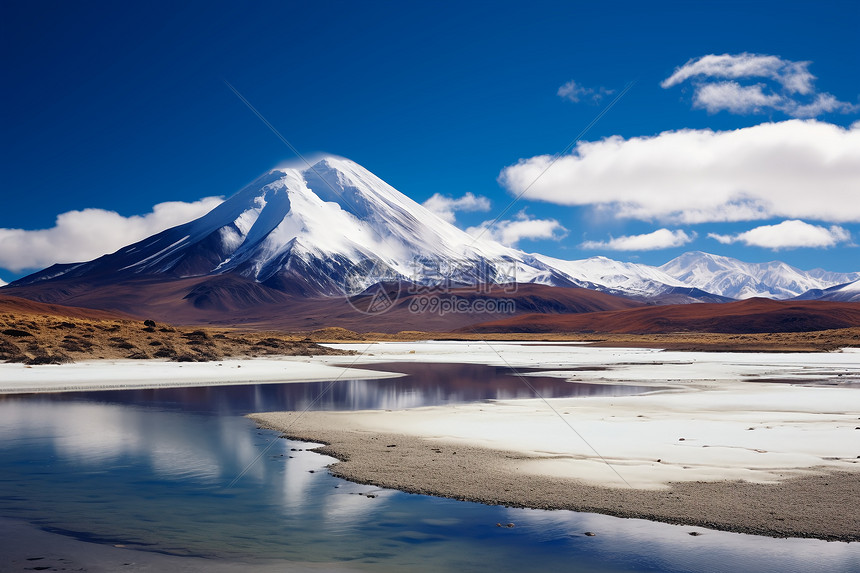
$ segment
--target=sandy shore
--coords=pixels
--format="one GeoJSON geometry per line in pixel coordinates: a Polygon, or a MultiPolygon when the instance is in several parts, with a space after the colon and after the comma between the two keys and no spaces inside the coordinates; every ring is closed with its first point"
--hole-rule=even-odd
{"type": "Polygon", "coordinates": [[[647,519],[745,533],[782,537],[810,537],[829,540],[860,541],[860,516],[856,509],[856,501],[860,496],[860,472],[822,470],[772,484],[732,481],[698,481],[668,482],[665,489],[604,487],[570,477],[522,471],[523,465],[543,459],[539,455],[492,449],[405,434],[369,431],[351,416],[328,413],[307,413],[298,422],[290,412],[252,416],[264,427],[286,430],[288,437],[330,443],[319,452],[344,460],[330,467],[334,475],[353,481],[415,493],[500,505],[546,509],[565,509],[647,519]]]}
{"type": "Polygon", "coordinates": [[[479,363],[521,369],[525,387],[529,373],[591,384],[628,384],[653,388],[652,393],[621,397],[598,396],[505,401],[393,411],[259,414],[256,421],[299,439],[330,443],[327,452],[345,461],[332,468],[335,474],[352,480],[410,491],[512,506],[574,509],[760,534],[860,541],[860,512],[855,511],[860,487],[860,352],[758,355],[751,353],[663,352],[654,349],[596,348],[579,343],[429,342],[330,345],[337,351],[355,350],[357,355],[244,359],[202,363],[182,363],[148,360],[105,360],[59,365],[0,364],[0,393],[41,392],[295,382],[396,376],[371,370],[374,362],[440,362],[479,363]]]}
{"type": "Polygon", "coordinates": [[[480,362],[521,368],[541,366],[549,370],[529,373],[555,376],[582,383],[629,384],[655,388],[642,395],[513,400],[392,411],[268,413],[251,416],[259,423],[298,439],[328,443],[324,452],[343,461],[331,467],[334,474],[354,481],[414,492],[509,506],[570,509],[649,519],[765,535],[860,541],[860,513],[855,508],[860,491],[860,397],[856,383],[860,370],[860,356],[857,352],[771,355],[660,352],[637,349],[611,349],[576,346],[461,343],[383,344],[373,346],[372,356],[360,360],[480,362]]]}

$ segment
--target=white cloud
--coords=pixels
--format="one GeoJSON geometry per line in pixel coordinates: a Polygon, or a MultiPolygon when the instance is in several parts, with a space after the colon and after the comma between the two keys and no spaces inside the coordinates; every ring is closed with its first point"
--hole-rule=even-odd
{"type": "Polygon", "coordinates": [[[571,154],[562,157],[550,168],[552,156],[539,156],[523,160],[502,170],[499,180],[513,195],[565,205],[591,206],[612,216],[645,220],[655,219],[685,223],[756,220],[779,217],[838,222],[860,221],[860,202],[857,195],[860,178],[860,121],[847,128],[813,120],[789,120],[730,131],[692,130],[670,131],[655,136],[626,139],[616,136],[593,142],[579,142],[571,154]]]}
{"type": "Polygon", "coordinates": [[[546,239],[559,240],[566,236],[567,231],[556,219],[533,219],[522,210],[513,220],[500,220],[490,227],[492,221],[486,221],[480,225],[467,228],[466,232],[475,237],[487,237],[512,247],[522,239],[546,239]]]}
{"type": "Polygon", "coordinates": [[[787,220],[778,224],[759,226],[748,231],[732,235],[724,235],[711,233],[707,236],[723,244],[728,244],[740,242],[748,246],[756,246],[774,250],[800,248],[800,247],[823,248],[832,247],[838,244],[849,242],[851,238],[850,232],[842,227],[834,225],[829,227],[813,225],[800,220],[787,220]]]}
{"type": "Polygon", "coordinates": [[[795,62],[770,55],[742,53],[735,55],[726,54],[718,55],[712,54],[688,61],[685,65],[678,67],[672,75],[661,83],[662,88],[669,88],[695,77],[738,79],[738,78],[759,77],[768,78],[779,83],[790,93],[808,94],[814,90],[813,83],[816,78],[808,70],[809,62],[795,62]]]}
{"type": "Polygon", "coordinates": [[[780,111],[792,117],[806,118],[834,112],[848,113],[858,110],[858,106],[840,100],[828,93],[817,93],[814,85],[815,77],[807,70],[811,62],[796,62],[769,55],[743,53],[736,55],[707,55],[687,62],[660,84],[664,88],[669,88],[689,80],[693,82],[694,88],[693,105],[705,109],[710,113],[715,113],[723,110],[738,114],[762,113],[772,110],[780,111]],[[756,78],[757,82],[745,86],[735,80],[756,78]],[[772,84],[761,83],[761,80],[770,80],[772,84]]]}
{"type": "Polygon", "coordinates": [[[838,100],[830,94],[817,94],[813,100],[804,104],[787,97],[772,93],[766,94],[764,84],[743,86],[733,81],[700,85],[696,91],[693,103],[694,107],[706,109],[710,114],[724,110],[738,114],[760,113],[768,109],[779,110],[792,117],[804,118],[815,117],[823,113],[840,112],[849,112],[857,108],[849,104],[838,100]]]}
{"type": "Polygon", "coordinates": [[[850,113],[858,110],[859,106],[840,101],[832,95],[828,93],[821,93],[816,95],[814,100],[810,103],[804,104],[792,101],[787,102],[783,110],[789,115],[802,118],[815,117],[824,113],[838,112],[843,113],[850,113]]]}
{"type": "Polygon", "coordinates": [[[705,84],[697,89],[694,98],[694,107],[703,108],[710,113],[715,113],[721,110],[726,110],[736,114],[751,113],[756,113],[767,107],[775,107],[781,103],[782,99],[778,94],[765,94],[763,84],[758,84],[751,86],[743,86],[733,81],[705,84]]]}
{"type": "Polygon", "coordinates": [[[615,90],[610,90],[603,87],[595,88],[589,88],[578,84],[574,79],[558,88],[557,95],[572,102],[577,103],[584,99],[590,100],[591,102],[596,103],[606,96],[612,94],[615,90]]]}
{"type": "Polygon", "coordinates": [[[697,236],[696,232],[687,233],[682,230],[671,231],[663,227],[651,233],[611,238],[607,241],[584,241],[579,247],[583,249],[592,250],[635,251],[644,251],[657,250],[678,247],[692,242],[697,236]]]}
{"type": "Polygon", "coordinates": [[[65,212],[57,216],[55,226],[48,229],[31,230],[0,228],[0,266],[16,272],[46,267],[54,263],[67,263],[89,260],[111,252],[171,227],[187,222],[203,215],[222,202],[223,198],[207,197],[191,203],[174,201],[156,204],[151,213],[126,217],[115,212],[95,208],[65,212]]]}
{"type": "Polygon", "coordinates": [[[436,193],[426,200],[422,205],[449,223],[454,223],[456,219],[456,211],[488,211],[491,207],[489,199],[483,196],[477,196],[470,192],[468,192],[460,198],[454,198],[436,193]]]}

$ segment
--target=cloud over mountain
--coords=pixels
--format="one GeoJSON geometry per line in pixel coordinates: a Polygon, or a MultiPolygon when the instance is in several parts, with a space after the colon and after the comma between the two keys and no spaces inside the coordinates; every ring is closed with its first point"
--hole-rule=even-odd
{"type": "Polygon", "coordinates": [[[538,240],[542,239],[559,240],[566,236],[567,230],[556,219],[537,219],[530,216],[524,211],[520,211],[515,218],[510,220],[486,221],[478,226],[467,228],[466,232],[475,237],[482,237],[494,240],[508,246],[513,246],[523,239],[538,240]]]}
{"type": "Polygon", "coordinates": [[[828,227],[814,225],[798,220],[787,220],[778,224],[760,226],[747,231],[732,235],[709,233],[707,236],[723,244],[742,243],[746,245],[766,248],[776,250],[806,247],[817,248],[824,248],[836,246],[837,244],[849,242],[851,238],[850,232],[842,227],[835,225],[828,227]]]}
{"type": "Polygon", "coordinates": [[[856,201],[857,183],[860,179],[860,121],[847,128],[815,120],[789,120],[728,131],[713,131],[708,129],[667,131],[654,136],[626,138],[615,136],[592,142],[579,142],[570,154],[560,158],[553,164],[553,156],[545,155],[524,159],[502,170],[499,180],[512,194],[563,205],[588,206],[616,217],[650,221],[655,219],[685,223],[725,222],[776,218],[809,219],[839,223],[860,221],[860,201],[856,201]]]}
{"type": "Polygon", "coordinates": [[[437,193],[435,193],[422,204],[423,206],[437,215],[447,222],[454,223],[456,219],[456,211],[474,212],[476,211],[485,212],[489,210],[491,206],[489,199],[483,196],[477,196],[470,192],[468,192],[459,198],[455,198],[437,193]]]}
{"type": "Polygon", "coordinates": [[[646,234],[613,237],[606,241],[584,241],[579,247],[583,249],[623,251],[646,251],[680,247],[693,241],[698,235],[694,232],[688,234],[682,230],[671,231],[665,228],[646,234]]]}
{"type": "Polygon", "coordinates": [[[57,216],[55,225],[49,229],[29,230],[0,227],[0,267],[16,271],[45,267],[54,263],[68,263],[91,259],[111,252],[166,229],[202,216],[222,202],[222,197],[206,197],[194,202],[171,201],[155,205],[150,213],[125,217],[113,211],[93,208],[66,212],[57,216]]]}

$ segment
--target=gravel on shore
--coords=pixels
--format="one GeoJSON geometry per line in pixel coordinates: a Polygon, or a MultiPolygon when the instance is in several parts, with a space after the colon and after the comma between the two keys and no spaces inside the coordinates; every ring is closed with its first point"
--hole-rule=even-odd
{"type": "Polygon", "coordinates": [[[860,473],[825,469],[786,479],[775,485],[740,481],[710,481],[672,482],[667,489],[639,489],[596,486],[572,479],[518,472],[518,465],[536,458],[529,455],[461,444],[449,444],[412,435],[376,432],[351,423],[349,414],[325,412],[275,412],[250,415],[261,427],[284,432],[285,437],[328,444],[317,451],[341,460],[330,467],[331,474],[351,481],[415,493],[497,505],[546,509],[562,509],[644,519],[773,537],[802,537],[836,541],[860,541],[860,512],[856,500],[860,498],[860,473]]]}

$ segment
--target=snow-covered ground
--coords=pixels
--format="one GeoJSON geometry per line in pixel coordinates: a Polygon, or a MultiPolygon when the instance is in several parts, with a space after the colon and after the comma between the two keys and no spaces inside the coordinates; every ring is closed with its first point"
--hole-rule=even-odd
{"type": "Polygon", "coordinates": [[[350,426],[364,431],[407,434],[444,443],[467,444],[538,457],[517,464],[524,474],[564,475],[595,484],[661,488],[671,481],[738,479],[757,482],[774,482],[818,468],[860,471],[860,381],[860,352],[848,349],[837,353],[788,354],[668,352],[646,349],[598,348],[572,344],[453,342],[424,342],[335,345],[364,353],[359,362],[407,360],[411,361],[487,363],[502,366],[547,368],[534,375],[563,377],[577,382],[653,386],[655,391],[641,395],[618,397],[589,397],[519,400],[383,412],[334,413],[350,426]],[[589,366],[610,368],[589,371],[589,366]]]}
{"type": "Polygon", "coordinates": [[[649,381],[664,387],[667,381],[682,381],[686,383],[743,380],[753,378],[791,378],[798,381],[821,381],[822,373],[844,369],[843,376],[833,376],[839,381],[851,375],[860,378],[860,349],[847,348],[837,352],[805,353],[752,353],[664,351],[657,349],[594,347],[585,343],[565,342],[436,341],[390,342],[325,344],[333,348],[356,351],[359,356],[326,356],[318,359],[329,364],[363,364],[392,361],[478,363],[502,366],[537,368],[550,371],[557,367],[612,367],[603,371],[583,371],[572,373],[582,381],[614,383],[633,382],[638,385],[649,381]]]}
{"type": "Polygon", "coordinates": [[[366,378],[384,378],[398,375],[389,373],[342,368],[322,363],[317,358],[299,357],[233,359],[204,363],[180,363],[155,360],[98,360],[62,365],[27,366],[20,364],[0,364],[0,394],[46,392],[205,386],[297,382],[326,381],[338,379],[347,373],[353,378],[357,375],[366,378]]]}
{"type": "Polygon", "coordinates": [[[358,351],[358,356],[292,357],[181,364],[155,361],[101,361],[28,367],[18,364],[0,364],[0,392],[5,393],[334,380],[342,376],[387,377],[393,374],[372,372],[372,362],[421,362],[476,363],[542,370],[523,374],[559,377],[582,383],[629,384],[654,388],[645,394],[620,397],[588,397],[518,400],[391,411],[341,412],[333,414],[364,430],[407,434],[443,442],[464,443],[538,456],[518,466],[523,473],[562,474],[602,485],[626,482],[637,487],[661,487],[674,480],[742,479],[769,483],[819,467],[858,470],[860,467],[860,352],[851,349],[830,353],[795,353],[787,354],[666,352],[650,349],[600,348],[568,343],[459,342],[337,343],[329,346],[358,351]],[[354,364],[366,366],[367,370],[343,369],[354,364]]]}

